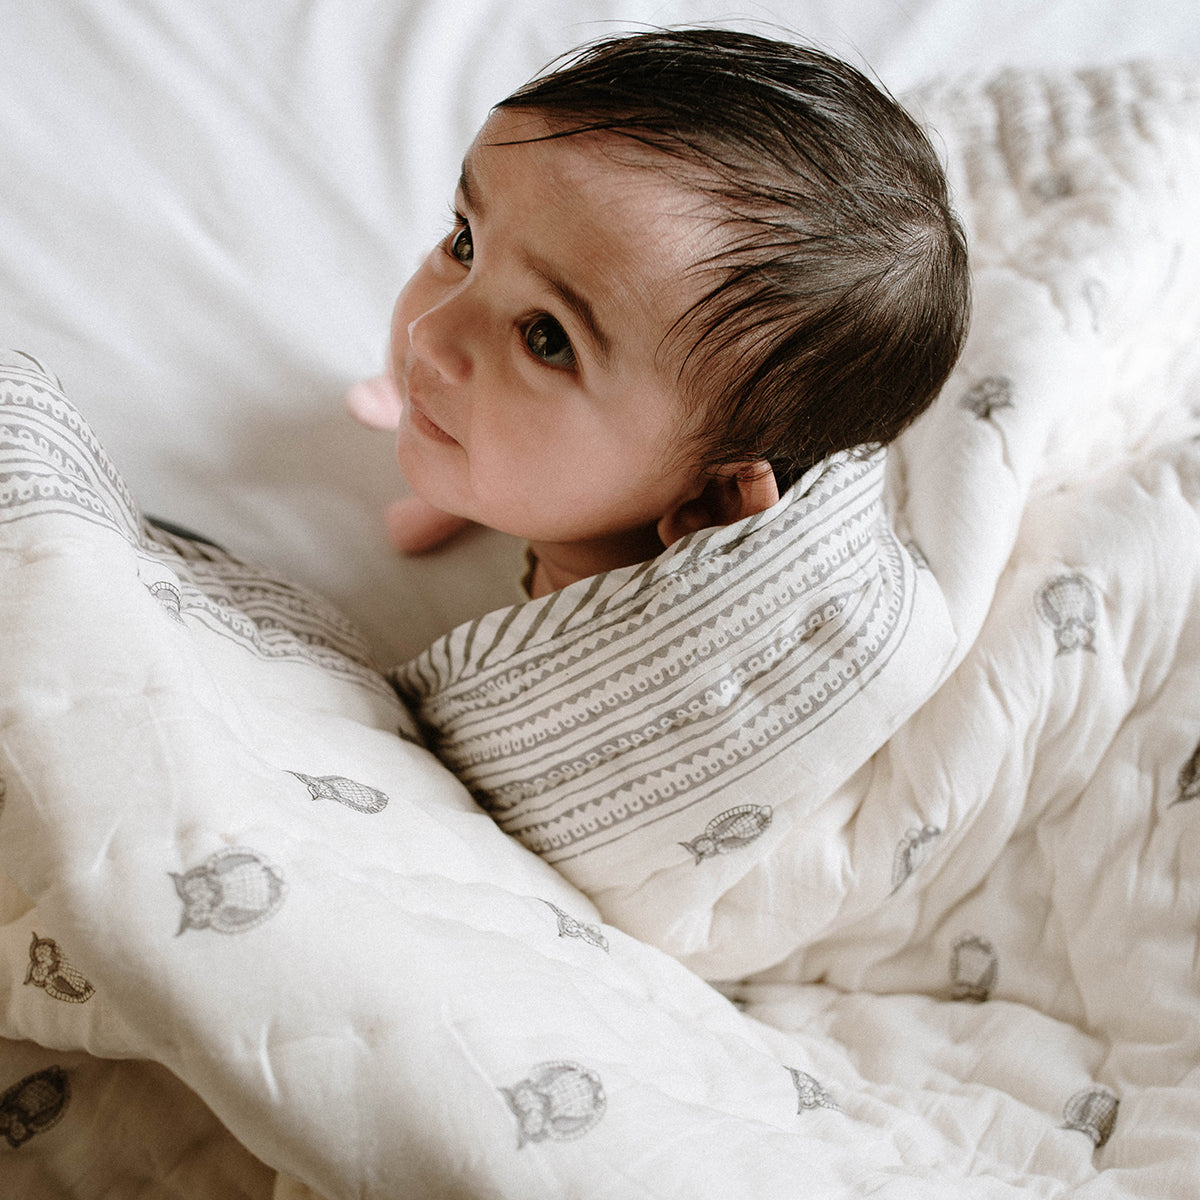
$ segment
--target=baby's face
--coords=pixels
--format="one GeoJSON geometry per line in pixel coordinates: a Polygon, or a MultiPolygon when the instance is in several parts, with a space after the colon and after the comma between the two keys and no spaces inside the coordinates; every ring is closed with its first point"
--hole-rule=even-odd
{"type": "Polygon", "coordinates": [[[550,129],[539,116],[503,110],[488,120],[468,152],[456,198],[457,224],[422,264],[397,299],[391,329],[391,368],[404,405],[397,444],[400,465],[413,491],[437,507],[536,542],[578,543],[648,528],[696,487],[699,465],[686,461],[687,423],[675,358],[662,343],[673,325],[703,293],[705,283],[694,266],[713,246],[710,224],[698,214],[696,197],[655,169],[616,162],[603,152],[605,134],[523,142],[550,129]]]}

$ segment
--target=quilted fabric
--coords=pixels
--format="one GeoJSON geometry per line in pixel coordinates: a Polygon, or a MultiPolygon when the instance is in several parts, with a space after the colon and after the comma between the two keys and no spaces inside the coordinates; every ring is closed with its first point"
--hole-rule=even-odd
{"type": "MultiPolygon", "coordinates": [[[[837,718],[780,741],[801,782],[761,796],[732,791],[638,828],[638,854],[609,853],[584,891],[498,826],[420,739],[421,731],[342,621],[317,600],[214,548],[149,530],[102,448],[48,371],[18,354],[0,371],[0,867],[0,1036],[0,1168],[41,1157],[66,1171],[108,1095],[152,1130],[154,1107],[129,1098],[157,1090],[160,1146],[227,1131],[249,1155],[328,1197],[499,1196],[893,1197],[1176,1197],[1200,1179],[1200,994],[1196,981],[1200,829],[1200,450],[1194,419],[1200,247],[1191,217],[1200,179],[1200,103],[1194,71],[1144,65],[1067,75],[1018,74],[931,89],[912,101],[941,133],[976,251],[977,314],[968,353],[935,409],[879,462],[833,462],[759,522],[678,548],[683,562],[771,543],[779,521],[803,542],[840,495],[857,497],[831,525],[865,580],[779,629],[817,656],[826,635],[854,637],[854,597],[927,597],[939,636],[914,643],[914,671],[847,678],[837,718]]],[[[457,688],[483,645],[508,654],[594,615],[580,592],[484,621],[404,674],[457,688]]],[[[590,586],[616,604],[673,571],[670,559],[590,586]]],[[[453,762],[455,727],[422,697],[421,722],[453,762]]],[[[499,698],[537,705],[539,696],[514,688],[499,698]]],[[[246,1195],[263,1192],[244,1157],[246,1195]]]]}

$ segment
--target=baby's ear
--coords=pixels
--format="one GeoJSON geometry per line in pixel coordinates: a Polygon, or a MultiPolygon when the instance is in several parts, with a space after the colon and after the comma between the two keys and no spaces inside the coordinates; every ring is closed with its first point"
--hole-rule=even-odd
{"type": "Polygon", "coordinates": [[[661,518],[656,529],[664,546],[668,546],[688,534],[710,527],[727,525],[766,510],[779,501],[779,493],[773,470],[765,460],[726,465],[702,480],[697,494],[679,505],[661,518]]]}

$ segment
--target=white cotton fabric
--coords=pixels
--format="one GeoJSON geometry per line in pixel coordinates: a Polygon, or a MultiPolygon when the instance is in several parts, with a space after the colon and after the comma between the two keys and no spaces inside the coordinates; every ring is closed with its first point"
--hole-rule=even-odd
{"type": "MultiPolygon", "coordinates": [[[[609,919],[683,955],[708,936],[712,910],[890,736],[943,677],[957,641],[938,586],[898,538],[883,509],[884,456],[839,455],[806,475],[780,503],[759,516],[684,539],[653,563],[587,579],[543,599],[489,615],[452,633],[393,676],[438,754],[503,828],[604,904],[609,919]]],[[[763,945],[742,953],[770,953],[763,945]]]]}
{"type": "MultiPolygon", "coordinates": [[[[692,823],[658,878],[635,856],[626,876],[581,890],[499,828],[417,737],[417,727],[344,620],[310,595],[213,547],[152,532],[90,428],[37,359],[9,355],[0,374],[0,864],[2,868],[0,1174],[62,1195],[88,1148],[117,1136],[87,1125],[106,1091],[154,1148],[173,1144],[193,1171],[192,1195],[267,1194],[261,1163],[325,1197],[641,1195],[824,1197],[1186,1197],[1200,1173],[1200,1000],[1195,981],[1200,794],[1200,454],[1193,421],[1198,247],[1190,214],[1200,166],[1195,72],[1145,64],[1072,74],[1019,73],[927,90],[916,100],[940,128],[977,253],[977,312],[967,356],[935,409],[880,462],[837,462],[807,478],[777,510],[707,546],[750,547],[791,511],[810,533],[830,495],[857,495],[867,538],[857,568],[878,582],[891,548],[904,595],[936,597],[942,637],[934,661],[848,694],[876,714],[830,746],[821,792],[769,797],[772,818],[692,823]],[[679,900],[715,866],[699,918],[679,900]],[[196,1150],[224,1138],[244,1148],[232,1160],[196,1150]]],[[[663,576],[670,560],[598,584],[613,594],[663,576]]],[[[554,607],[511,612],[509,633],[554,607]]]]}

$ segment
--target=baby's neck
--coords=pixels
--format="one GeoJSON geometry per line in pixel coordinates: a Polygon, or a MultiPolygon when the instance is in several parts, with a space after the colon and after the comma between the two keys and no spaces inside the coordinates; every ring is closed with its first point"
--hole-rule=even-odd
{"type": "Polygon", "coordinates": [[[664,548],[652,525],[627,533],[583,542],[567,543],[531,542],[530,547],[535,563],[530,585],[531,598],[542,597],[580,580],[606,571],[647,561],[659,555],[664,548]]]}

